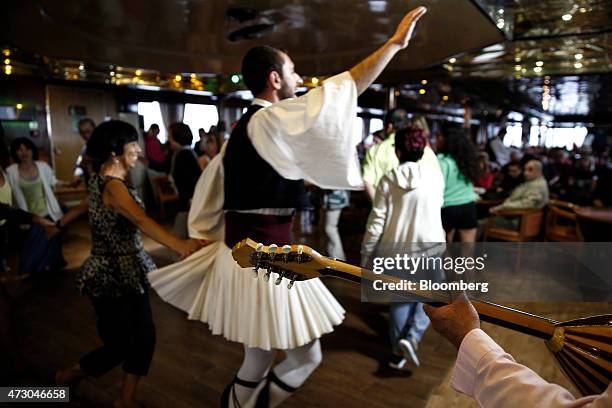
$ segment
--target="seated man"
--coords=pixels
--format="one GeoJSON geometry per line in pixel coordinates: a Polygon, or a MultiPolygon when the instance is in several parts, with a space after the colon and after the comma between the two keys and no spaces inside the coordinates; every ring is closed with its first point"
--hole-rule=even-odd
{"type": "MultiPolygon", "coordinates": [[[[523,209],[542,208],[549,202],[549,194],[548,185],[543,175],[541,162],[537,160],[531,160],[525,164],[524,173],[525,182],[515,188],[509,197],[500,205],[490,208],[489,212],[492,214],[498,214],[504,210],[514,210],[523,209]]],[[[513,217],[510,219],[497,217],[493,220],[495,224],[505,228],[515,229],[518,228],[518,217],[513,217]]]]}

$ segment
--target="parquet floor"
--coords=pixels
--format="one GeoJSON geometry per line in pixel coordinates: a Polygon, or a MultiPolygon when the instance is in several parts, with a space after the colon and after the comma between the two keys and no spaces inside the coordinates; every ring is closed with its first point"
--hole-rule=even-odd
{"type": "MultiPolygon", "coordinates": [[[[322,338],[324,360],[321,366],[298,392],[286,402],[285,407],[416,407],[443,408],[477,406],[469,399],[449,389],[448,379],[455,357],[455,349],[432,330],[428,330],[420,346],[421,367],[413,372],[396,373],[387,368],[386,307],[382,305],[360,303],[359,286],[338,280],[326,282],[347,311],[346,321],[332,333],[322,338]]],[[[72,364],[84,353],[98,345],[92,309],[87,299],[77,295],[73,283],[74,272],[89,253],[89,231],[85,221],[80,221],[66,235],[64,250],[69,266],[61,274],[37,283],[6,287],[14,297],[15,334],[21,353],[28,364],[28,381],[32,384],[44,381],[52,370],[72,364]]],[[[157,347],[150,375],[145,378],[139,392],[140,399],[149,407],[217,407],[224,387],[233,377],[241,362],[242,346],[212,335],[203,323],[186,321],[184,313],[161,301],[156,294],[151,293],[152,305],[157,328],[157,347]]],[[[571,387],[557,368],[543,342],[518,333],[484,324],[483,328],[520,362],[528,365],[547,379],[571,387]]],[[[88,379],[81,384],[79,404],[84,407],[109,407],[119,391],[121,371],[117,369],[98,379],[88,379]]],[[[564,319],[612,311],[611,304],[573,304],[561,303],[520,305],[527,310],[558,319],[564,319]]],[[[171,262],[171,252],[147,238],[144,244],[159,266],[171,262]]],[[[349,228],[342,233],[349,260],[357,256],[359,236],[349,228]]],[[[317,244],[317,231],[305,229],[300,232],[302,241],[317,244]]]]}

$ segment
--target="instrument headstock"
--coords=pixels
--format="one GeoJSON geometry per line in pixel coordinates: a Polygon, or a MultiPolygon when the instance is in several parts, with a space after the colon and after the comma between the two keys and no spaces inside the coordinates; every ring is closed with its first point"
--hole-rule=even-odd
{"type": "Polygon", "coordinates": [[[266,246],[247,238],[235,245],[232,250],[233,257],[242,268],[253,268],[254,278],[258,278],[260,270],[265,270],[264,279],[270,280],[272,273],[275,284],[280,285],[285,277],[289,290],[293,285],[295,281],[304,280],[321,277],[319,270],[327,268],[330,261],[313,249],[305,245],[285,245],[280,247],[274,244],[266,246]]]}

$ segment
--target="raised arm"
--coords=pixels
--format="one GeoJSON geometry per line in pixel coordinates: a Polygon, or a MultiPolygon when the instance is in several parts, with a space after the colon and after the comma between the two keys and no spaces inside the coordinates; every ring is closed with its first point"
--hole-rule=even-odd
{"type": "Polygon", "coordinates": [[[120,180],[111,180],[106,185],[103,198],[106,205],[129,220],[143,232],[156,241],[166,246],[176,252],[183,258],[198,250],[203,245],[196,240],[182,240],[174,236],[146,215],[145,211],[134,201],[127,188],[120,180]]]}
{"type": "Polygon", "coordinates": [[[358,94],[363,93],[376,79],[392,59],[398,51],[406,48],[412,36],[415,27],[418,20],[427,12],[426,8],[421,6],[414,9],[406,14],[398,26],[393,36],[381,47],[372,54],[349,70],[349,72],[354,80],[356,85],[358,94]]]}

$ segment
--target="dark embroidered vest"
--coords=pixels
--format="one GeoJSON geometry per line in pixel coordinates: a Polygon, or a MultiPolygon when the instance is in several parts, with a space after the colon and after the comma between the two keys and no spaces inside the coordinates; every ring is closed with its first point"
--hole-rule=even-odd
{"type": "Polygon", "coordinates": [[[247,132],[247,125],[252,116],[263,107],[256,105],[251,105],[235,127],[228,142],[223,160],[224,172],[224,191],[225,195],[224,210],[244,210],[266,208],[306,208],[310,207],[307,197],[303,180],[289,180],[282,177],[259,155],[249,139],[247,132]]]}

